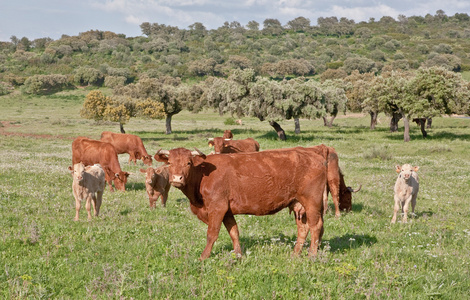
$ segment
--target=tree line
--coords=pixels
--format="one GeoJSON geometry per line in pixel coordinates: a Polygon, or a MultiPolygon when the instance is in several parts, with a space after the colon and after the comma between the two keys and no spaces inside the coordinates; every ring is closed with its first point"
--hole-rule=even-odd
{"type": "MultiPolygon", "coordinates": [[[[184,109],[197,112],[204,108],[214,109],[220,113],[240,117],[254,117],[262,121],[267,121],[276,131],[280,139],[285,140],[287,135],[277,121],[295,119],[295,133],[300,133],[300,119],[310,119],[323,118],[325,126],[332,126],[335,116],[347,111],[368,113],[371,117],[370,128],[375,129],[378,114],[382,112],[391,117],[390,130],[396,132],[398,120],[403,119],[404,127],[404,142],[410,141],[410,122],[415,118],[429,120],[433,117],[448,114],[470,114],[470,83],[462,79],[461,75],[441,67],[421,68],[416,71],[392,71],[379,74],[355,72],[341,79],[319,81],[302,77],[280,80],[275,80],[259,75],[252,69],[236,69],[226,78],[210,77],[195,84],[183,83],[170,77],[157,79],[153,78],[142,78],[138,83],[115,87],[112,97],[106,97],[99,91],[93,91],[88,94],[81,112],[82,117],[98,120],[104,119],[119,122],[124,133],[123,125],[132,117],[141,116],[156,119],[166,118],[166,134],[171,133],[171,117],[184,109]]],[[[426,130],[421,126],[424,137],[426,130]]]]}

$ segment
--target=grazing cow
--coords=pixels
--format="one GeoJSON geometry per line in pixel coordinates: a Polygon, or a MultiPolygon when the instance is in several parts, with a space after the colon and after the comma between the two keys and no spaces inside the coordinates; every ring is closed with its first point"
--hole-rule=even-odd
{"type": "Polygon", "coordinates": [[[259,152],[260,146],[258,142],[252,138],[250,138],[239,140],[224,139],[223,137],[215,137],[217,138],[210,139],[208,143],[209,147],[214,147],[215,154],[229,153],[250,152],[259,152]]]}
{"type": "Polygon", "coordinates": [[[113,191],[112,183],[114,180],[114,185],[118,190],[125,191],[125,185],[130,174],[121,170],[118,159],[117,153],[113,145],[105,142],[94,140],[84,137],[77,137],[72,144],[72,164],[83,162],[85,166],[96,164],[100,164],[105,171],[106,181],[107,181],[111,191],[113,191]]]}
{"type": "Polygon", "coordinates": [[[147,152],[140,137],[130,134],[115,133],[107,131],[103,131],[101,135],[101,141],[110,143],[114,146],[118,154],[129,153],[129,164],[132,160],[136,165],[136,160],[142,159],[143,163],[152,166],[152,158],[147,152]]]}
{"type": "Polygon", "coordinates": [[[140,169],[140,172],[145,173],[146,177],[145,184],[147,193],[149,198],[150,208],[155,208],[158,198],[161,197],[161,201],[163,206],[165,207],[167,202],[168,194],[170,187],[168,166],[164,165],[159,167],[155,169],[149,166],[146,170],[144,169],[140,169]]]}
{"type": "MultiPolygon", "coordinates": [[[[302,148],[303,150],[311,152],[311,153],[320,155],[323,159],[327,161],[327,192],[331,193],[335,208],[335,216],[339,218],[341,210],[350,211],[352,208],[352,193],[360,191],[361,187],[355,190],[353,188],[346,186],[343,175],[339,167],[338,156],[334,148],[321,144],[321,145],[312,147],[302,148]]],[[[294,211],[295,217],[301,219],[302,217],[303,206],[295,204],[289,210],[294,211]]],[[[327,202],[328,198],[326,193],[324,200],[324,213],[326,213],[328,207],[327,202]]],[[[262,151],[282,151],[290,148],[285,149],[280,149],[268,150],[262,151]]]]}
{"type": "MultiPolygon", "coordinates": [[[[339,163],[338,156],[334,148],[322,144],[318,146],[304,148],[320,155],[328,162],[328,190],[331,194],[335,207],[335,215],[336,217],[340,216],[340,210],[350,211],[352,208],[352,193],[360,191],[361,186],[355,190],[353,188],[346,186],[343,175],[339,167],[339,163]]],[[[327,197],[324,200],[325,213],[327,209],[327,197]]]]}
{"type": "Polygon", "coordinates": [[[224,139],[233,139],[233,135],[231,131],[232,130],[225,130],[223,136],[224,139]]]}
{"type": "Polygon", "coordinates": [[[394,187],[394,213],[392,218],[391,223],[395,223],[396,221],[397,213],[401,205],[403,215],[402,220],[403,224],[407,222],[407,216],[409,205],[411,202],[412,210],[413,215],[416,203],[416,200],[419,189],[419,181],[417,172],[420,168],[417,166],[413,167],[409,164],[405,164],[401,166],[397,165],[396,168],[396,172],[399,174],[394,187]]]}
{"type": "Polygon", "coordinates": [[[100,165],[96,164],[92,166],[86,166],[80,162],[68,167],[72,174],[73,180],[72,187],[73,193],[76,203],[76,214],[74,220],[79,221],[79,211],[81,207],[81,201],[86,199],[86,208],[88,215],[88,220],[91,220],[91,201],[94,209],[94,215],[98,216],[102,201],[102,197],[105,187],[105,175],[104,171],[100,165]]]}
{"type": "MultiPolygon", "coordinates": [[[[170,183],[181,191],[189,198],[191,211],[202,221],[208,225],[206,246],[200,257],[201,260],[208,258],[219,233],[222,222],[230,235],[236,255],[241,256],[238,227],[234,215],[240,214],[261,215],[273,214],[287,207],[291,207],[296,200],[305,208],[305,216],[304,220],[308,220],[308,228],[311,233],[311,240],[309,255],[316,256],[323,232],[323,194],[326,189],[326,161],[316,154],[305,151],[299,147],[288,150],[280,151],[269,151],[205,156],[202,152],[180,148],[164,151],[160,150],[156,153],[155,158],[169,165],[170,183]]],[[[304,227],[298,226],[297,242],[294,248],[294,254],[298,254],[301,250],[308,234],[304,227]]]]}

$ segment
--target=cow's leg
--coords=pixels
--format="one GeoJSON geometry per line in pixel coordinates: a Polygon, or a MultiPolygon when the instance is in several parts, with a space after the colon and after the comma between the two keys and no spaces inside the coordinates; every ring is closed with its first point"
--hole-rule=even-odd
{"type": "Polygon", "coordinates": [[[320,245],[323,232],[323,220],[322,209],[316,209],[313,206],[308,208],[307,213],[307,218],[308,222],[307,223],[309,227],[311,235],[311,242],[308,255],[311,256],[316,256],[318,249],[320,245]]]}
{"type": "Polygon", "coordinates": [[[402,221],[403,223],[407,223],[407,216],[409,208],[410,203],[412,199],[412,196],[408,197],[405,201],[405,204],[403,206],[403,216],[402,221]]]}
{"type": "Polygon", "coordinates": [[[395,194],[394,200],[395,202],[394,207],[394,211],[393,216],[391,222],[391,223],[395,223],[396,221],[398,211],[400,208],[400,204],[399,206],[400,200],[395,194]]]}
{"type": "Polygon", "coordinates": [[[220,231],[221,225],[225,215],[226,211],[226,210],[222,212],[219,210],[215,212],[210,214],[209,215],[207,235],[207,243],[205,248],[200,257],[200,261],[201,260],[207,259],[210,255],[213,245],[217,239],[220,231]]]}
{"type": "Polygon", "coordinates": [[[110,189],[110,192],[114,192],[114,190],[112,184],[112,177],[113,179],[115,175],[110,171],[111,170],[106,169],[105,176],[105,180],[108,184],[110,189]],[[112,176],[109,174],[113,174],[112,176]]]}
{"type": "Polygon", "coordinates": [[[79,211],[81,207],[81,201],[77,198],[79,197],[75,197],[76,207],[76,214],[74,220],[74,221],[78,221],[79,219],[79,211]]]}
{"type": "Polygon", "coordinates": [[[326,191],[325,190],[326,194],[326,198],[325,196],[325,192],[323,195],[323,214],[326,214],[328,209],[328,187],[325,187],[326,191]]]}
{"type": "Polygon", "coordinates": [[[99,214],[100,209],[102,202],[103,191],[97,191],[96,201],[95,212],[95,216],[98,216],[99,214]]]}
{"type": "Polygon", "coordinates": [[[297,239],[296,243],[294,247],[294,255],[299,255],[302,249],[307,237],[309,230],[308,224],[307,223],[307,219],[305,214],[303,214],[301,218],[296,217],[295,215],[295,219],[297,227],[297,239]]]}
{"type": "MultiPolygon", "coordinates": [[[[339,182],[336,181],[338,180],[334,180],[334,182],[328,186],[330,191],[335,208],[335,217],[339,217],[341,216],[339,206],[339,182]]],[[[326,187],[325,190],[326,195],[324,195],[324,198],[328,196],[326,187]]],[[[326,203],[325,205],[325,211],[326,209],[326,203]]]]}
{"type": "Polygon", "coordinates": [[[92,199],[91,195],[88,195],[86,199],[86,208],[88,215],[88,220],[91,220],[91,203],[92,199]]]}
{"type": "Polygon", "coordinates": [[[97,216],[96,207],[96,202],[97,200],[96,195],[94,192],[91,196],[92,199],[93,213],[94,211],[93,215],[96,216],[97,216]]]}
{"type": "Polygon", "coordinates": [[[237,257],[241,257],[242,255],[241,248],[239,240],[239,233],[237,224],[235,219],[233,215],[226,215],[223,220],[223,222],[232,240],[234,251],[237,257]]]}

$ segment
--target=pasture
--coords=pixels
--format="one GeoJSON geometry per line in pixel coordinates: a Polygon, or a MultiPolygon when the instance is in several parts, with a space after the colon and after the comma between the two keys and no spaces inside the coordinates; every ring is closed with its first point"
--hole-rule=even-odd
{"type": "Polygon", "coordinates": [[[119,124],[81,119],[78,114],[87,91],[80,90],[48,96],[25,96],[17,94],[0,97],[0,215],[0,299],[46,298],[61,299],[382,299],[467,299],[470,288],[470,118],[436,117],[425,141],[416,123],[411,126],[411,142],[403,143],[403,122],[398,133],[389,133],[387,116],[380,115],[376,131],[369,130],[369,117],[365,115],[338,116],[332,128],[323,127],[323,120],[301,120],[301,134],[295,136],[293,120],[279,122],[289,136],[286,142],[279,141],[276,134],[267,122],[244,117],[242,125],[224,125],[229,116],[220,116],[210,111],[194,114],[183,112],[172,117],[172,134],[164,135],[165,120],[132,119],[124,127],[127,132],[141,137],[148,152],[153,155],[159,148],[196,147],[207,154],[211,151],[207,144],[208,137],[221,136],[225,129],[231,129],[237,139],[252,137],[259,141],[262,150],[268,149],[325,144],[337,150],[347,185],[355,188],[362,183],[362,191],[353,195],[353,211],[336,220],[331,198],[325,220],[322,246],[316,259],[307,258],[307,244],[300,257],[292,257],[296,231],[294,216],[286,209],[269,217],[237,215],[244,257],[235,259],[229,234],[222,228],[210,258],[200,263],[198,259],[206,243],[206,225],[190,212],[188,199],[178,190],[171,188],[166,208],[149,209],[143,174],[138,169],[147,167],[140,162],[128,165],[128,154],[118,156],[122,169],[131,173],[125,192],[110,193],[106,187],[99,217],[86,222],[86,209],[82,206],[79,222],[74,222],[75,211],[71,177],[67,168],[71,163],[71,144],[74,137],[82,135],[97,139],[104,130],[118,132],[119,124]],[[420,185],[415,216],[405,225],[398,216],[397,224],[390,224],[393,211],[393,186],[396,180],[395,165],[405,163],[419,166],[420,185]]]}

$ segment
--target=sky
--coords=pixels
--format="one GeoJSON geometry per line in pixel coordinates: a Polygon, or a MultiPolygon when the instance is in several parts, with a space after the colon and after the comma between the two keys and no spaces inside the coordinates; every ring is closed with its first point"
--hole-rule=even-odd
{"type": "Polygon", "coordinates": [[[396,19],[400,14],[407,17],[416,16],[435,15],[437,10],[443,10],[447,16],[452,16],[456,13],[466,13],[470,15],[470,0],[464,0],[343,0],[316,1],[310,0],[147,0],[0,0],[0,41],[10,41],[12,36],[19,38],[26,37],[30,40],[47,37],[57,40],[63,35],[75,36],[82,32],[92,30],[109,31],[129,37],[142,36],[140,25],[144,22],[164,24],[186,29],[196,22],[200,22],[208,29],[214,29],[223,26],[224,22],[238,21],[243,27],[250,21],[257,21],[261,27],[265,19],[278,19],[284,26],[289,21],[299,17],[310,19],[311,25],[316,25],[318,17],[345,17],[358,23],[373,18],[377,21],[385,15],[396,19]]]}

